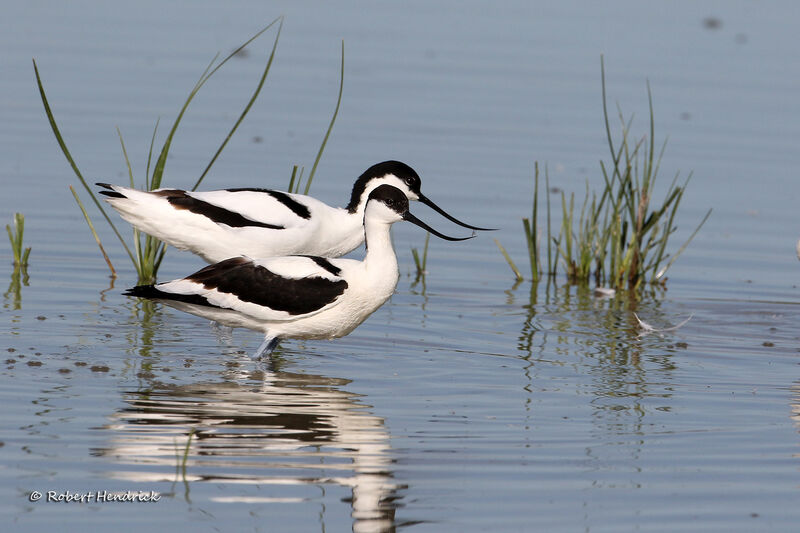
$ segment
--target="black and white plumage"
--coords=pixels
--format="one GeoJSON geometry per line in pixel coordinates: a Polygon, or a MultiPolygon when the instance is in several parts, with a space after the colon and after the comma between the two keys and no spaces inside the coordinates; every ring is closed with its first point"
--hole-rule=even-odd
{"type": "Polygon", "coordinates": [[[371,192],[364,210],[363,229],[368,248],[363,260],[300,255],[256,259],[238,256],[210,265],[185,278],[159,284],[138,286],[126,291],[127,295],[159,300],[179,309],[234,327],[244,327],[265,332],[265,339],[255,356],[269,354],[282,338],[331,339],[347,335],[383,304],[392,295],[399,277],[398,264],[391,240],[390,227],[396,221],[407,220],[446,240],[464,240],[469,238],[448,237],[432,229],[409,212],[406,194],[391,185],[382,185],[371,192]]]}
{"type": "Polygon", "coordinates": [[[238,188],[201,192],[192,192],[176,189],[161,189],[149,192],[109,184],[97,183],[108,190],[100,191],[124,219],[139,229],[177,248],[198,254],[211,264],[233,256],[268,257],[302,254],[326,257],[339,257],[353,250],[364,242],[363,221],[365,206],[371,192],[382,184],[392,185],[402,191],[408,199],[422,202],[457,224],[475,230],[488,229],[468,225],[452,217],[421,193],[421,180],[412,167],[397,161],[386,161],[372,166],[357,179],[353,187],[349,204],[344,208],[335,208],[308,196],[258,188],[238,188]]]}

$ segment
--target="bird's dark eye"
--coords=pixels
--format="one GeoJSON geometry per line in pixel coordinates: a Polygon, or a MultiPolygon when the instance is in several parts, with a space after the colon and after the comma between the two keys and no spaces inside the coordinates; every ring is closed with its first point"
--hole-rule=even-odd
{"type": "Polygon", "coordinates": [[[410,186],[412,186],[414,182],[413,178],[412,177],[409,177],[405,178],[405,183],[410,186]]]}

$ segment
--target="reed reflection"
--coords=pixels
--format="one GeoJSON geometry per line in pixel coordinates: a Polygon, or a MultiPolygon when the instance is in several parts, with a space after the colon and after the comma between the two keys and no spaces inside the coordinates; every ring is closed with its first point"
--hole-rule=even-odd
{"type": "Polygon", "coordinates": [[[394,482],[389,437],[382,418],[374,416],[355,394],[342,390],[348,380],[274,370],[260,370],[244,374],[230,374],[227,380],[180,385],[149,381],[146,389],[124,392],[125,407],[110,416],[111,420],[103,429],[111,433],[109,446],[93,451],[98,455],[115,458],[121,468],[112,474],[115,478],[139,482],[184,482],[187,500],[194,483],[226,484],[226,495],[211,499],[217,502],[257,503],[314,503],[326,486],[335,485],[350,488],[351,497],[340,500],[350,504],[354,532],[375,532],[394,531],[399,490],[405,488],[394,482]]]}
{"type": "MultiPolygon", "coordinates": [[[[790,401],[790,407],[791,413],[790,417],[796,425],[798,432],[800,432],[800,381],[795,381],[790,388],[792,395],[790,401]]],[[[800,457],[800,453],[795,456],[800,457]]]]}
{"type": "Polygon", "coordinates": [[[11,280],[8,289],[4,294],[4,298],[6,301],[3,308],[14,310],[21,310],[22,300],[21,290],[22,286],[29,286],[29,276],[25,265],[21,266],[15,264],[11,276],[11,280]]]}
{"type": "Polygon", "coordinates": [[[517,284],[507,292],[510,305],[519,305],[525,313],[521,329],[517,339],[517,348],[528,363],[525,368],[530,390],[536,389],[533,382],[547,382],[554,376],[560,380],[573,373],[575,377],[576,393],[587,394],[598,419],[611,418],[615,423],[626,413],[634,414],[634,426],[638,425],[646,410],[644,398],[667,398],[672,395],[663,385],[674,368],[670,355],[676,348],[667,340],[657,335],[643,336],[633,312],[643,313],[658,323],[671,321],[662,308],[663,299],[648,293],[633,298],[624,290],[611,297],[603,296],[586,286],[546,284],[532,284],[529,293],[517,292],[517,284]]]}

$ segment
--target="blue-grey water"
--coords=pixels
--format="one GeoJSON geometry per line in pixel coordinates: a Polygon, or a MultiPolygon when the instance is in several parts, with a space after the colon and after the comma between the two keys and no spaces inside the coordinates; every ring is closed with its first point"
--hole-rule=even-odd
{"type": "MultiPolygon", "coordinates": [[[[8,245],[0,245],[0,279],[4,279],[0,381],[0,502],[6,531],[161,530],[226,531],[795,531],[800,517],[800,352],[796,204],[800,197],[798,7],[794,2],[566,3],[399,2],[395,3],[133,2],[13,2],[0,19],[0,223],[25,213],[25,242],[33,248],[27,273],[14,274],[8,245]],[[162,139],[192,86],[217,51],[224,55],[279,15],[286,15],[273,68],[256,105],[206,179],[204,187],[258,186],[284,188],[295,163],[309,170],[336,103],[342,39],[345,55],[343,104],[312,187],[315,197],[343,206],[354,178],[373,162],[398,158],[420,171],[424,192],[459,218],[501,230],[460,244],[431,240],[426,277],[416,281],[410,249],[424,244],[423,232],[408,224],[393,228],[402,274],[394,297],[351,335],[336,341],[287,341],[269,366],[256,366],[248,357],[261,340],[257,332],[220,330],[195,317],[121,296],[137,279],[121,247],[90,205],[96,225],[119,273],[113,281],[67,186],[81,188],[49,131],[30,62],[34,57],[65,140],[87,180],[125,183],[128,176],[116,128],[122,132],[138,183],[143,180],[150,140],[157,118],[162,139]],[[496,237],[527,271],[521,218],[530,214],[534,162],[547,166],[552,186],[582,196],[586,182],[599,187],[601,159],[608,160],[600,88],[601,54],[612,112],[618,103],[637,137],[647,134],[647,82],[652,90],[658,143],[668,138],[660,180],[692,174],[671,246],[674,253],[710,207],[714,214],[668,273],[666,289],[648,293],[636,304],[621,295],[607,300],[565,283],[517,283],[492,239],[496,237]],[[633,314],[661,329],[688,321],[675,331],[643,335],[633,314]],[[156,502],[111,502],[111,493],[158,496],[156,502]],[[47,501],[53,498],[84,497],[84,502],[47,501]]],[[[218,72],[193,101],[173,142],[164,180],[171,186],[191,187],[230,128],[259,78],[276,33],[272,29],[218,72]]],[[[159,278],[184,276],[203,265],[197,257],[169,250],[159,278]]],[[[411,211],[444,232],[458,229],[419,204],[411,211]]]]}

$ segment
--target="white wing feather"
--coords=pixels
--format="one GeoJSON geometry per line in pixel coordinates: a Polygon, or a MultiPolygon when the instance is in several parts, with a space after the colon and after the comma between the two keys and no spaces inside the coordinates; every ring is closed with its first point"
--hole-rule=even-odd
{"type": "MultiPolygon", "coordinates": [[[[197,199],[239,214],[251,220],[262,223],[279,226],[289,229],[296,226],[303,226],[307,224],[308,220],[299,216],[287,206],[271,195],[265,192],[249,191],[234,191],[218,190],[203,192],[187,192],[187,195],[197,199]]],[[[311,211],[319,205],[328,208],[324,204],[308,196],[283,193],[311,211]]]]}

